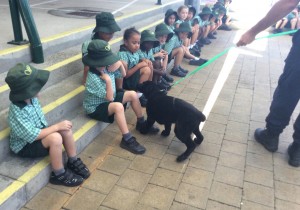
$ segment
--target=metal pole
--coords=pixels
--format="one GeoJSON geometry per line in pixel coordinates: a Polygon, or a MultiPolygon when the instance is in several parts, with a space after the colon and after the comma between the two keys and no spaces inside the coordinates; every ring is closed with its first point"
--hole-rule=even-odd
{"type": "Polygon", "coordinates": [[[10,44],[21,45],[29,43],[28,42],[28,41],[23,39],[22,30],[20,19],[19,11],[18,10],[18,6],[16,0],[9,0],[9,2],[11,17],[12,23],[14,36],[14,40],[13,40],[7,43],[10,44]]]}
{"type": "Polygon", "coordinates": [[[36,27],[28,1],[29,0],[18,0],[18,4],[22,19],[31,45],[30,45],[32,57],[32,61],[35,63],[43,63],[44,61],[43,51],[42,46],[38,32],[36,28],[36,27]]]}
{"type": "Polygon", "coordinates": [[[162,4],[161,0],[158,0],[156,4],[157,5],[162,5],[162,4]]]}

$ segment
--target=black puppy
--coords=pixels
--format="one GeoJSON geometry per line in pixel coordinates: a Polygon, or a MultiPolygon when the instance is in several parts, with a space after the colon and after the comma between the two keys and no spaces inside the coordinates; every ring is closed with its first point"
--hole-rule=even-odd
{"type": "Polygon", "coordinates": [[[143,134],[146,134],[154,123],[157,122],[160,124],[164,124],[165,128],[161,133],[162,136],[168,136],[170,133],[172,123],[175,123],[174,131],[177,138],[183,143],[187,146],[186,151],[176,158],[178,162],[180,162],[188,158],[189,156],[194,150],[196,146],[202,143],[204,137],[199,130],[199,124],[207,119],[204,114],[198,110],[192,105],[181,99],[165,95],[159,88],[157,85],[150,81],[145,82],[137,86],[137,90],[143,93],[148,100],[146,108],[147,114],[147,123],[145,123],[143,128],[139,131],[143,134]],[[192,141],[191,135],[193,132],[197,137],[192,141]]]}

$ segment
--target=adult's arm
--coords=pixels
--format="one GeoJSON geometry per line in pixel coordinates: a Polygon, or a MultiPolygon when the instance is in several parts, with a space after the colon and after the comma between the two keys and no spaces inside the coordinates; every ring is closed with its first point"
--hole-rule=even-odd
{"type": "Polygon", "coordinates": [[[245,33],[241,36],[240,40],[237,42],[237,46],[242,46],[246,45],[250,43],[254,40],[256,35],[260,32],[264,30],[276,22],[281,19],[294,9],[296,7],[300,0],[279,0],[270,10],[264,18],[263,18],[255,25],[245,33]]]}

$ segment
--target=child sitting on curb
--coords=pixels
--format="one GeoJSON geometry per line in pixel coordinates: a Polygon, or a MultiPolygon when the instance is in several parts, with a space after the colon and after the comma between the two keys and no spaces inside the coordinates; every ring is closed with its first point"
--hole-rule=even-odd
{"type": "Polygon", "coordinates": [[[162,57],[166,55],[165,54],[161,52],[159,52],[155,54],[153,52],[153,48],[155,48],[159,46],[160,45],[159,41],[155,37],[154,33],[149,30],[143,30],[141,34],[141,43],[140,52],[142,57],[148,59],[152,61],[153,71],[153,77],[152,81],[157,84],[160,88],[162,90],[166,91],[170,89],[171,87],[168,83],[164,83],[162,79],[162,75],[166,74],[162,67],[161,62],[162,57]]]}
{"type": "Polygon", "coordinates": [[[171,31],[174,32],[175,26],[176,25],[174,25],[177,19],[177,12],[171,9],[168,9],[165,14],[164,22],[171,31]]]}
{"type": "MultiPolygon", "coordinates": [[[[121,147],[135,154],[142,154],[147,150],[137,142],[135,137],[129,132],[124,112],[124,103],[131,102],[132,109],[137,117],[136,129],[140,130],[145,122],[137,93],[134,91],[126,91],[116,92],[115,79],[116,75],[120,74],[124,77],[126,73],[125,69],[117,55],[113,54],[108,43],[102,40],[93,40],[88,47],[88,55],[83,58],[83,63],[91,68],[90,69],[87,76],[86,87],[83,104],[85,110],[89,117],[101,121],[112,124],[115,119],[123,136],[120,145],[121,147]],[[110,65],[110,71],[108,68],[110,65]]],[[[159,129],[153,127],[152,132],[159,132],[159,129]]]]}
{"type": "Polygon", "coordinates": [[[189,37],[191,36],[191,28],[188,22],[184,22],[180,24],[179,28],[175,29],[175,33],[171,39],[166,43],[164,48],[168,53],[169,63],[175,57],[174,66],[172,69],[171,74],[172,75],[180,77],[185,77],[188,72],[187,70],[183,69],[180,65],[182,62],[183,57],[190,59],[189,64],[191,65],[195,65],[199,66],[205,63],[208,60],[202,59],[201,59],[193,55],[191,55],[187,47],[183,46],[183,41],[189,37]]]}
{"type": "MultiPolygon", "coordinates": [[[[121,29],[116,22],[113,15],[109,12],[101,12],[100,14],[96,15],[96,26],[93,31],[92,40],[96,39],[105,40],[103,41],[109,42],[113,37],[114,33],[121,30],[121,29]]],[[[88,40],[83,43],[82,48],[82,56],[83,56],[87,55],[88,51],[87,50],[88,46],[91,41],[91,40],[88,40]]],[[[123,80],[123,78],[116,78],[116,86],[117,90],[122,90],[123,80]]],[[[83,86],[85,84],[88,70],[89,70],[88,66],[84,66],[83,82],[83,86]]]]}
{"type": "MultiPolygon", "coordinates": [[[[140,40],[141,36],[139,31],[137,31],[134,27],[125,30],[123,38],[124,44],[120,46],[120,51],[119,49],[118,55],[126,70],[126,75],[123,82],[123,88],[127,90],[136,90],[137,86],[145,81],[152,81],[153,75],[153,70],[152,63],[149,59],[145,59],[139,52],[140,48],[140,40]]],[[[142,106],[146,108],[147,100],[142,94],[139,99],[142,106]]]]}
{"type": "Polygon", "coordinates": [[[170,29],[166,24],[162,23],[155,27],[155,36],[161,44],[157,47],[152,49],[155,56],[161,57],[161,65],[164,72],[163,77],[162,75],[162,80],[164,80],[167,82],[173,82],[174,80],[172,77],[168,76],[167,72],[168,59],[168,55],[167,51],[164,50],[165,43],[172,38],[173,34],[173,30],[170,29]]]}
{"type": "Polygon", "coordinates": [[[75,144],[72,131],[72,122],[65,120],[50,126],[47,123],[39,102],[37,98],[38,94],[49,78],[49,71],[35,69],[34,67],[23,63],[19,63],[14,67],[10,69],[5,79],[11,90],[9,97],[12,103],[9,108],[8,118],[8,122],[11,129],[10,138],[10,147],[13,152],[19,156],[27,158],[36,158],[50,155],[50,160],[53,170],[50,179],[50,183],[58,185],[73,186],[79,186],[84,180],[90,176],[90,172],[81,159],[77,157],[75,144]],[[62,154],[62,145],[64,145],[68,158],[66,169],[64,168],[62,154]]]}

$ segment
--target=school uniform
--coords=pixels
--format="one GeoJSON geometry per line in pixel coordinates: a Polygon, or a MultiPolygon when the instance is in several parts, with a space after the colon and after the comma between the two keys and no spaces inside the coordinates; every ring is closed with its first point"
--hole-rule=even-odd
{"type": "MultiPolygon", "coordinates": [[[[35,142],[42,129],[48,126],[46,120],[39,102],[37,98],[31,98],[31,104],[28,104],[24,101],[11,103],[9,108],[8,119],[8,123],[11,129],[10,136],[10,147],[13,152],[17,154],[28,144],[31,144],[35,142]]],[[[45,155],[48,155],[47,151],[45,155]]]]}
{"type": "MultiPolygon", "coordinates": [[[[127,64],[127,69],[129,70],[139,63],[142,58],[141,53],[137,52],[133,53],[128,50],[124,45],[120,45],[120,50],[117,55],[118,55],[120,60],[125,61],[127,64]]],[[[127,78],[124,78],[123,84],[123,88],[127,90],[135,90],[140,78],[140,70],[137,70],[134,74],[127,78]]]]}
{"type": "MultiPolygon", "coordinates": [[[[94,119],[109,123],[112,123],[114,120],[114,115],[108,116],[108,106],[111,101],[106,100],[106,82],[100,78],[100,72],[93,68],[91,68],[88,73],[85,90],[84,95],[83,106],[88,116],[94,119]]],[[[114,72],[110,72],[106,70],[104,70],[106,74],[108,74],[112,82],[113,94],[113,102],[118,102],[122,103],[124,92],[120,92],[116,93],[115,78],[120,78],[122,76],[119,70],[114,72]]]]}

